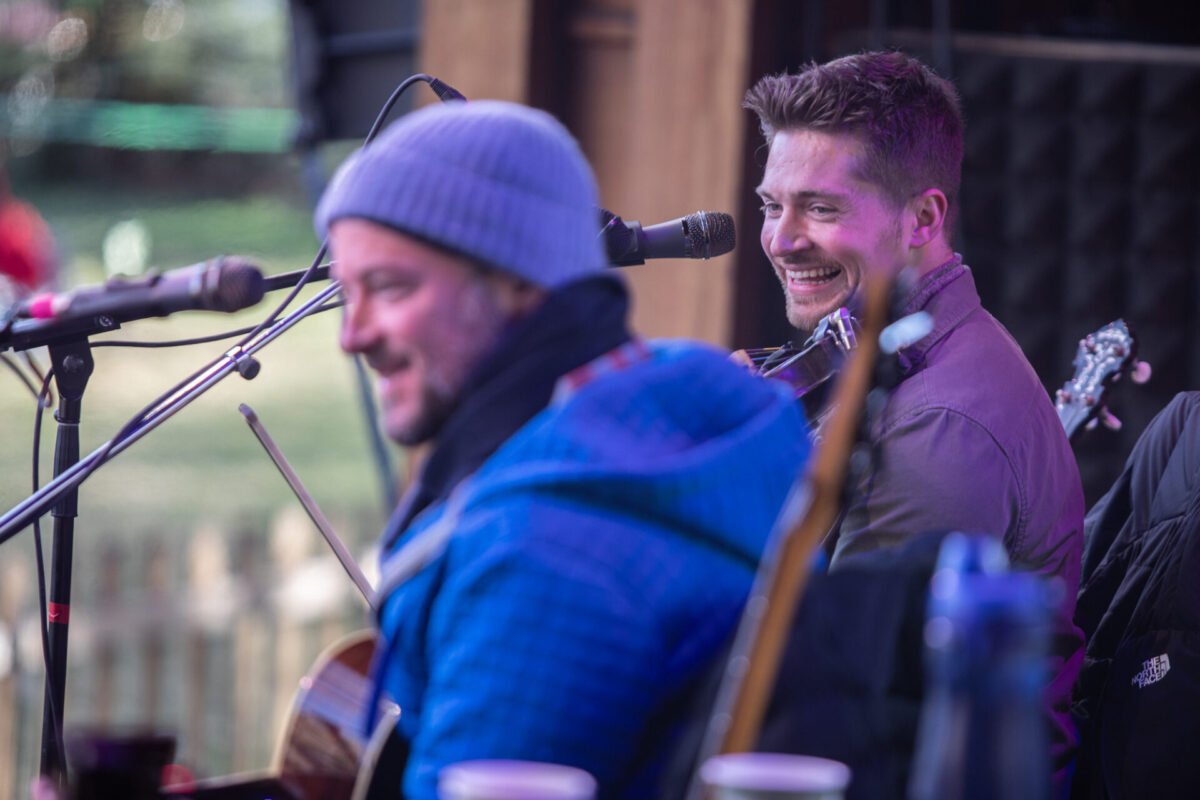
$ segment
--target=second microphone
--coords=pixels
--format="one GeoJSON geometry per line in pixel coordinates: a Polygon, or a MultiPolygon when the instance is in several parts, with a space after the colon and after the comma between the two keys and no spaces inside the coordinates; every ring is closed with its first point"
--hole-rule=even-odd
{"type": "Polygon", "coordinates": [[[601,209],[601,232],[609,265],[620,266],[642,264],[646,259],[665,258],[707,259],[733,251],[736,241],[733,218],[726,213],[700,211],[677,219],[644,227],[639,222],[626,222],[605,209],[601,209]]]}

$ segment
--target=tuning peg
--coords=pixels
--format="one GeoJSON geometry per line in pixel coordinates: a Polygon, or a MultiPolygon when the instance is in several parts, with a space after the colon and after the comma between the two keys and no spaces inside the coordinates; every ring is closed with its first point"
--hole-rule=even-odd
{"type": "Polygon", "coordinates": [[[1101,424],[1113,431],[1118,431],[1123,427],[1123,423],[1105,407],[1101,407],[1097,413],[1098,414],[1086,423],[1085,429],[1091,431],[1101,424]]]}
{"type": "Polygon", "coordinates": [[[1137,361],[1132,370],[1130,376],[1133,381],[1138,384],[1143,384],[1147,382],[1151,376],[1152,372],[1151,365],[1145,361],[1137,361]]]}

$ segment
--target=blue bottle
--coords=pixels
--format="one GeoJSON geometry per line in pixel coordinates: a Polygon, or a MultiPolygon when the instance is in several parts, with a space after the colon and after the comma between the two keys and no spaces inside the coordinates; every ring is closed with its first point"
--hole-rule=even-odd
{"type": "Polygon", "coordinates": [[[925,690],[909,787],[909,800],[1048,800],[1051,794],[1048,718],[1042,698],[1048,679],[1047,659],[1052,591],[1040,576],[1008,570],[1007,556],[1001,544],[992,537],[951,533],[943,541],[931,583],[924,635],[925,690]]]}

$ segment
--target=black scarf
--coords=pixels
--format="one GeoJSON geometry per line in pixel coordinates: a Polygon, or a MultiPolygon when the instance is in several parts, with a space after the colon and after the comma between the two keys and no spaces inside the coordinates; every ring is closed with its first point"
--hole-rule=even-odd
{"type": "Polygon", "coordinates": [[[574,282],[549,294],[543,304],[511,327],[468,377],[460,403],[444,424],[420,472],[391,517],[382,540],[384,551],[391,549],[416,516],[426,508],[447,498],[456,485],[475,471],[498,447],[548,404],[559,377],[630,340],[626,323],[628,297],[623,284],[605,275],[574,282]]]}

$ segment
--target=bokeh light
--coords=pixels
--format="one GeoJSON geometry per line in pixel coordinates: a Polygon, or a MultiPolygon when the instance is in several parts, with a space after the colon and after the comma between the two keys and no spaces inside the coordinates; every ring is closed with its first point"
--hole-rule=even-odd
{"type": "Polygon", "coordinates": [[[44,111],[55,90],[54,73],[48,65],[39,65],[28,70],[16,83],[8,98],[6,109],[9,120],[10,144],[11,154],[15,156],[27,155],[37,150],[44,140],[47,118],[44,111]]]}
{"type": "Polygon", "coordinates": [[[143,34],[146,39],[153,42],[160,42],[169,40],[179,34],[184,26],[186,14],[184,4],[179,0],[153,0],[147,9],[143,22],[143,34]]]}
{"type": "Polygon", "coordinates": [[[82,53],[88,42],[88,26],[83,18],[76,16],[67,16],[58,22],[48,33],[46,39],[47,53],[53,61],[62,62],[72,60],[82,53]]]}
{"type": "Polygon", "coordinates": [[[117,275],[136,276],[145,271],[151,248],[151,236],[145,223],[138,219],[129,219],[114,224],[105,235],[102,246],[103,259],[106,276],[112,277],[117,275]]]}

